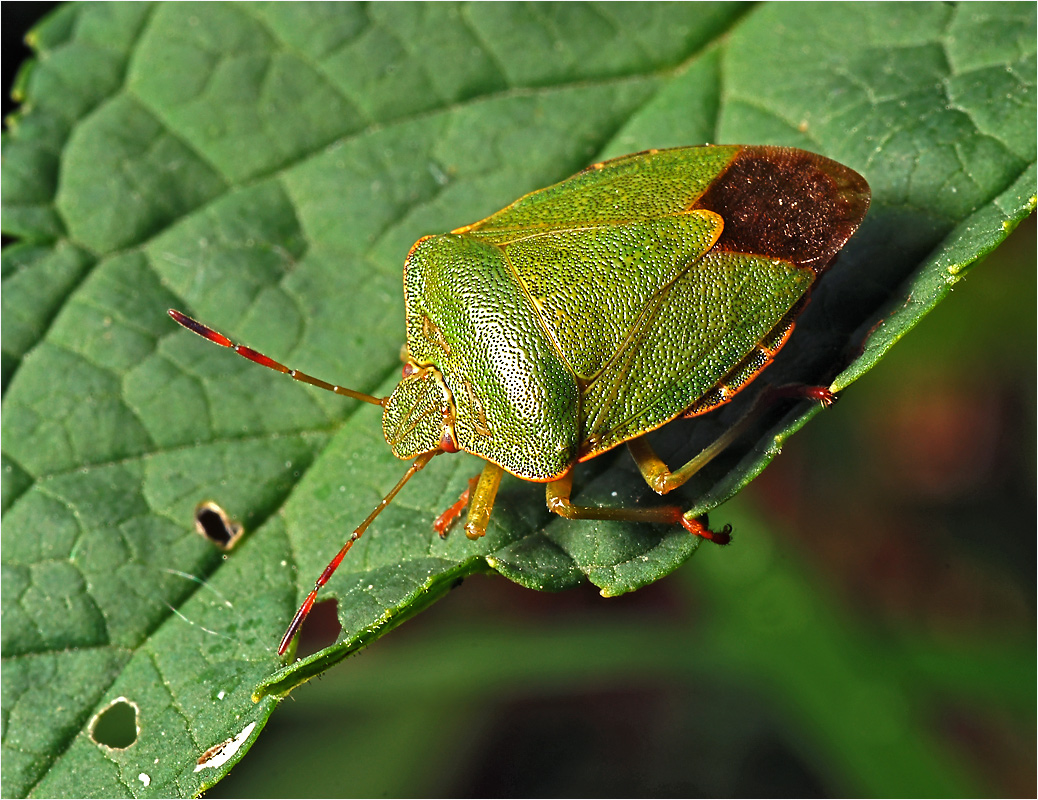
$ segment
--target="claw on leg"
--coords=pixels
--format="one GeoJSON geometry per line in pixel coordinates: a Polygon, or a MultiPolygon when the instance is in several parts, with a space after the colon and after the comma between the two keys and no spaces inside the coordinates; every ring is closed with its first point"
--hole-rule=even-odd
{"type": "Polygon", "coordinates": [[[719,545],[728,545],[731,541],[732,528],[730,524],[726,524],[720,531],[712,531],[707,527],[708,523],[702,522],[695,518],[690,518],[683,515],[680,520],[680,524],[690,533],[701,537],[719,545]]]}
{"type": "Polygon", "coordinates": [[[445,538],[453,525],[468,505],[479,478],[478,474],[470,479],[466,488],[457,501],[437,517],[433,524],[433,528],[441,538],[445,538]]]}

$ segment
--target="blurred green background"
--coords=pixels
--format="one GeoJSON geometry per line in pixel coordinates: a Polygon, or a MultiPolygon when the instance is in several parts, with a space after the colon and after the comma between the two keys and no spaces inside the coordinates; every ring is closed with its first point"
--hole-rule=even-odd
{"type": "MultiPolygon", "coordinates": [[[[836,405],[791,439],[781,456],[740,496],[714,513],[714,522],[732,522],[738,537],[731,548],[706,548],[674,575],[632,595],[603,600],[592,587],[554,595],[533,593],[502,579],[474,578],[408,625],[294,693],[284,702],[251,752],[208,796],[831,796],[1015,796],[1035,793],[1035,333],[1035,225],[1033,216],[836,405]]],[[[335,615],[325,606],[328,641],[304,645],[315,650],[335,637],[335,615]]]]}
{"type": "MultiPolygon", "coordinates": [[[[208,796],[618,796],[1033,795],[1035,791],[1035,387],[1035,225],[1032,217],[874,370],[844,392],[839,405],[814,419],[750,488],[714,514],[714,524],[733,523],[738,538],[730,549],[706,548],[674,575],[632,595],[605,600],[591,586],[557,595],[539,595],[502,579],[474,578],[420,617],[286,699],[244,761],[208,796]]],[[[5,84],[26,53],[11,45],[50,4],[5,5],[5,84]]],[[[334,636],[334,614],[323,608],[329,638],[334,636]]]]}

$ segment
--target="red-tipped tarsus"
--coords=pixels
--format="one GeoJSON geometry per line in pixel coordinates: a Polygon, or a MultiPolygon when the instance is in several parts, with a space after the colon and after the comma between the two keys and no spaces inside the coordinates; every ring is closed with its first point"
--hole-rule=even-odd
{"type": "Polygon", "coordinates": [[[732,529],[731,525],[726,525],[719,531],[712,531],[702,523],[695,519],[689,519],[682,516],[679,523],[689,532],[720,545],[728,545],[731,541],[731,537],[732,529]]]}
{"type": "Polygon", "coordinates": [[[433,524],[433,528],[441,538],[445,538],[450,528],[459,517],[468,505],[479,479],[478,475],[469,480],[468,485],[457,501],[437,517],[433,524]]]}
{"type": "Polygon", "coordinates": [[[790,398],[814,400],[820,402],[823,406],[828,407],[834,404],[838,398],[831,390],[823,386],[814,386],[794,384],[785,386],[768,389],[771,394],[771,399],[790,398]]]}

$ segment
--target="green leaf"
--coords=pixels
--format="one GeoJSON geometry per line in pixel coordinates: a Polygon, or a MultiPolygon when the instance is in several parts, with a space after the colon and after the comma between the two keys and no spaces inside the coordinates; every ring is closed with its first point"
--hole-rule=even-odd
{"type": "MultiPolygon", "coordinates": [[[[480,219],[524,193],[566,177],[592,161],[630,151],[711,141],[795,145],[831,156],[864,173],[875,193],[866,223],[819,287],[768,381],[830,382],[841,390],[869,368],[1035,207],[1035,11],[1033,5],[585,5],[91,4],[58,8],[29,38],[38,55],[18,79],[24,105],[4,136],[3,230],[21,240],[3,253],[3,627],[4,795],[194,796],[220,779],[251,745],[282,694],[426,607],[470,574],[494,570],[527,587],[558,590],[588,579],[609,595],[636,589],[674,570],[698,544],[679,529],[554,519],[545,509],[542,487],[506,478],[485,540],[435,537],[430,524],[480,468],[472,457],[437,458],[411,482],[344,562],[321,597],[336,598],[343,631],[336,645],[282,668],[274,652],[280,633],[325,563],[404,471],[381,438],[377,410],[281,379],[177,329],[164,313],[175,306],[290,365],[359,390],[385,394],[397,380],[402,332],[401,265],[415,239],[480,219]],[[194,507],[211,499],[247,528],[244,542],[225,557],[191,529],[194,507]],[[136,742],[122,751],[96,743],[91,722],[120,697],[136,706],[136,742]]],[[[803,405],[780,410],[676,494],[689,509],[711,510],[755,476],[816,409],[803,405]]],[[[576,500],[614,505],[652,502],[630,459],[622,453],[593,460],[578,471],[576,500]]],[[[700,421],[665,428],[653,442],[672,464],[690,456],[743,410],[735,405],[700,421]]]]}

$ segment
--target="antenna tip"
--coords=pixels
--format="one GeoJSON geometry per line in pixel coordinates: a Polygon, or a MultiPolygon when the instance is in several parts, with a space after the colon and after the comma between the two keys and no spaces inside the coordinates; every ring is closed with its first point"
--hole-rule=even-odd
{"type": "Polygon", "coordinates": [[[168,313],[171,318],[180,325],[210,341],[221,346],[228,347],[233,347],[233,343],[229,339],[218,332],[178,311],[174,309],[168,309],[168,313]]]}

